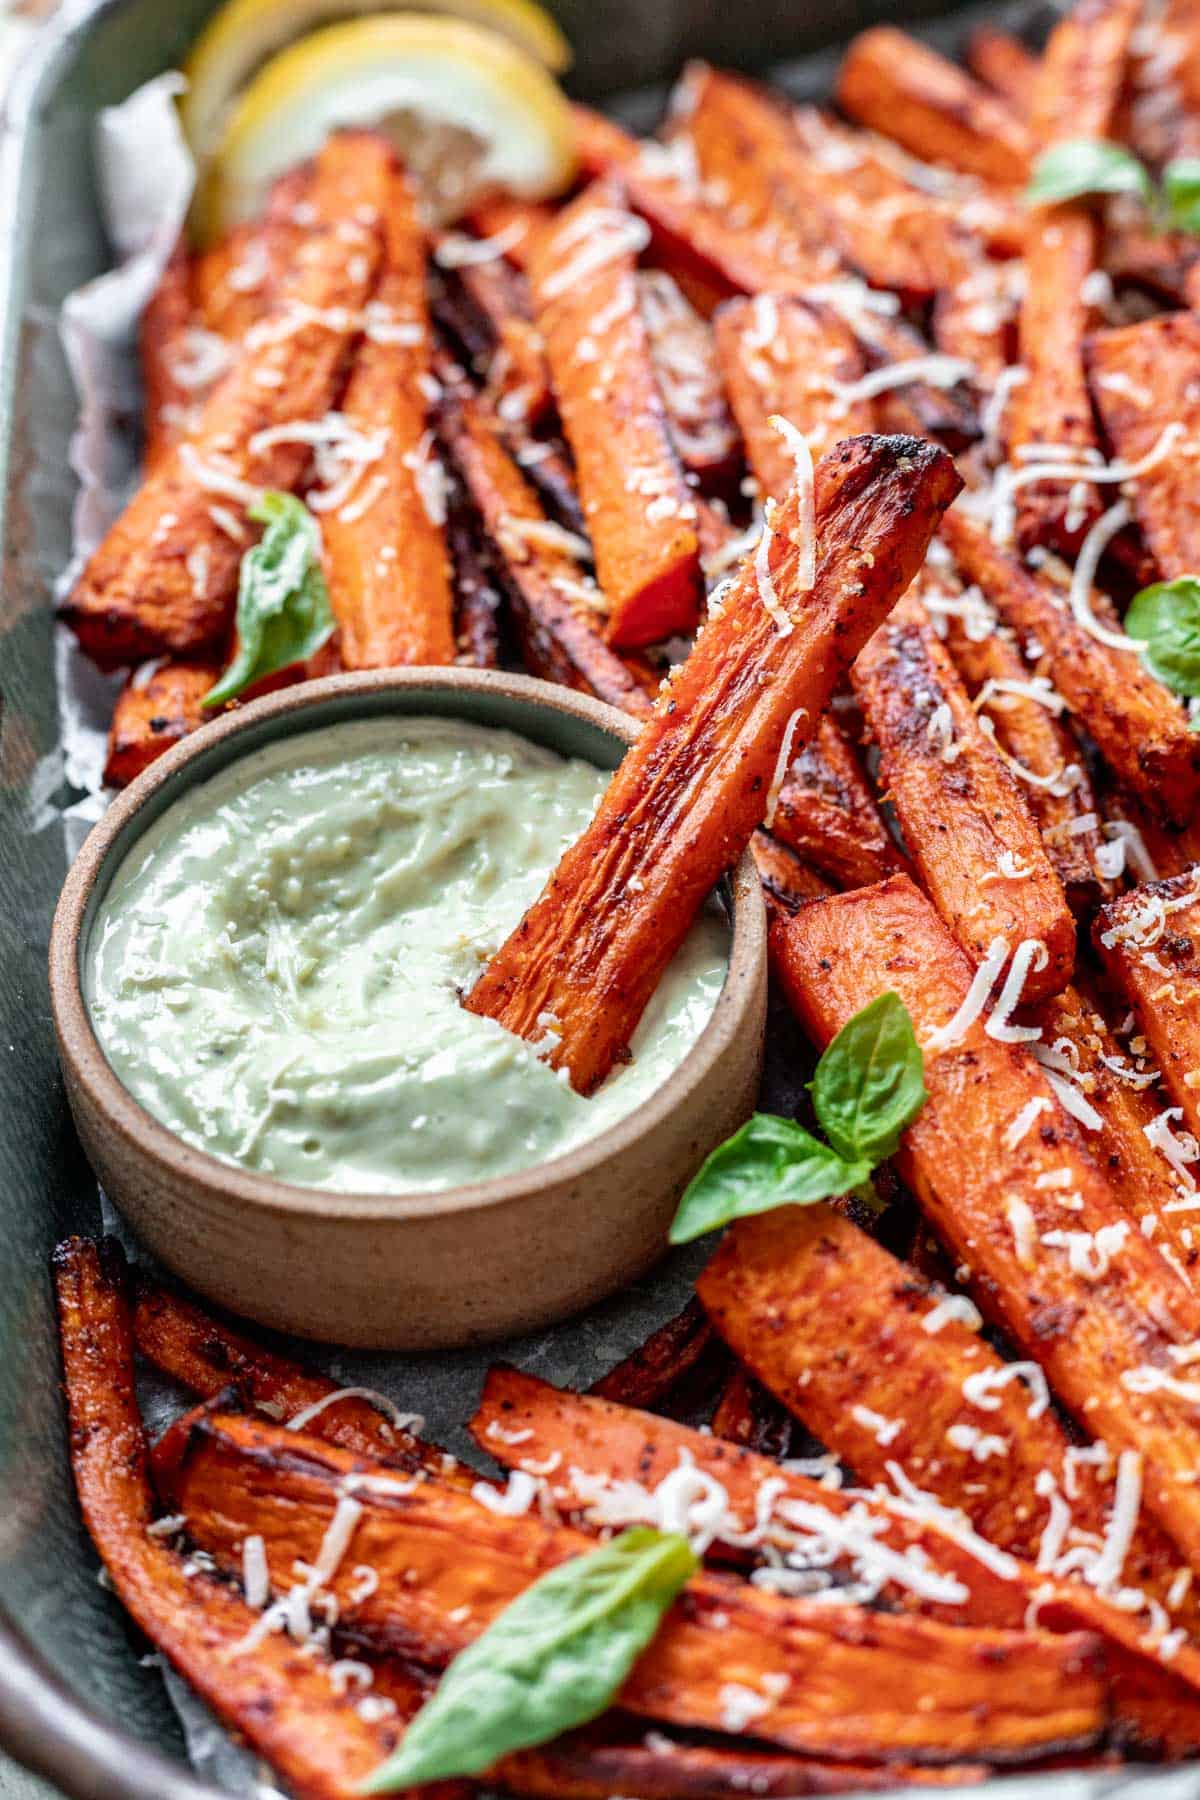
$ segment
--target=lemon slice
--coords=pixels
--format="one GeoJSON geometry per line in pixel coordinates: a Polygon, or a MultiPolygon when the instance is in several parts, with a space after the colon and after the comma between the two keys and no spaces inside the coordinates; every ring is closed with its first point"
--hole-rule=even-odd
{"type": "Polygon", "coordinates": [[[557,24],[535,0],[418,0],[415,8],[402,0],[226,0],[198,38],[184,67],[189,89],[179,105],[185,133],[197,157],[206,161],[218,144],[230,110],[241,92],[269,59],[305,34],[341,19],[383,12],[395,13],[412,10],[460,17],[504,35],[551,71],[560,75],[571,63],[571,49],[557,24]]]}
{"type": "Polygon", "coordinates": [[[272,182],[280,174],[315,154],[333,130],[349,126],[380,128],[391,138],[420,185],[429,216],[442,224],[456,217],[478,192],[500,186],[522,197],[539,198],[559,191],[570,181],[575,165],[575,131],[569,103],[545,68],[508,40],[472,24],[440,16],[405,13],[362,19],[316,31],[271,59],[235,105],[201,185],[194,222],[201,242],[210,242],[261,210],[272,182]]]}

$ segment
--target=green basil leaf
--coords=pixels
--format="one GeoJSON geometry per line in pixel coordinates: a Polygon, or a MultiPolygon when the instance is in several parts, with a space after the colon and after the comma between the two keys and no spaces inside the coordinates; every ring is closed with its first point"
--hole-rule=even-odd
{"type": "Polygon", "coordinates": [[[362,1785],[363,1793],[378,1793],[458,1775],[481,1773],[507,1753],[543,1742],[595,1718],[614,1701],[636,1660],[653,1638],[668,1608],[699,1563],[684,1537],[635,1527],[605,1546],[552,1569],[518,1597],[475,1642],[452,1662],[437,1690],[409,1726],[397,1751],[362,1785]]]}
{"type": "Polygon", "coordinates": [[[1133,193],[1148,201],[1153,191],[1149,175],[1135,156],[1117,144],[1101,139],[1080,138],[1066,141],[1049,148],[1037,158],[1024,196],[1029,204],[1053,204],[1096,194],[1133,193]]]}
{"type": "Polygon", "coordinates": [[[321,565],[321,539],[318,524],[303,502],[289,494],[268,490],[248,510],[248,517],[267,526],[260,541],[242,556],[236,618],[238,653],[215,686],[204,697],[204,706],[224,704],[261,678],[314,655],[333,633],[334,620],[321,565]]]}
{"type": "Polygon", "coordinates": [[[1184,698],[1200,697],[1200,577],[1185,575],[1144,588],[1132,599],[1123,624],[1128,635],[1144,644],[1143,656],[1148,667],[1172,692],[1184,698]]]}
{"type": "Polygon", "coordinates": [[[838,1032],[818,1062],[811,1088],[817,1119],[836,1151],[847,1159],[865,1159],[872,1167],[895,1151],[901,1131],[918,1115],[927,1096],[923,1078],[923,1058],[909,1014],[896,993],[887,991],[863,1008],[838,1032]]]}
{"type": "Polygon", "coordinates": [[[1177,158],[1165,166],[1162,177],[1163,207],[1164,221],[1169,228],[1200,235],[1200,158],[1177,158]]]}
{"type": "Polygon", "coordinates": [[[871,1164],[860,1159],[846,1160],[793,1121],[767,1114],[755,1114],[739,1131],[712,1152],[685,1191],[669,1234],[671,1243],[680,1245],[721,1227],[737,1218],[763,1213],[788,1204],[810,1204],[847,1193],[870,1178],[871,1164]]]}

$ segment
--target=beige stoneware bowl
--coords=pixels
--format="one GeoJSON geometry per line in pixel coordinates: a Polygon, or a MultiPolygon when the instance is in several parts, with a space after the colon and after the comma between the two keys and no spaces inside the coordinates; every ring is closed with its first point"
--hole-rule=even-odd
{"type": "Polygon", "coordinates": [[[273,1328],[362,1348],[427,1349],[495,1339],[546,1325],[596,1301],[638,1276],[660,1255],[679,1195],[700,1162],[752,1109],[761,1067],[766,994],[766,922],[755,867],[747,855],[727,883],[733,923],[729,972],[713,1016],[685,1060],[650,1100],[589,1142],[529,1170],[435,1194],[335,1195],[243,1171],[193,1148],[148,1115],[113,1073],[91,1027],[80,978],[90,929],[114,872],[145,829],[184,791],[270,741],[336,722],[385,714],[447,716],[515,731],[553,750],[613,768],[637,732],[636,722],[590,698],[519,675],[453,669],[344,674],[276,693],[221,717],[163,756],[119,797],[90,835],[70,872],[57,908],[50,945],[50,986],[61,1061],[75,1123],[98,1178],[146,1245],[165,1265],[210,1299],[273,1328]]]}

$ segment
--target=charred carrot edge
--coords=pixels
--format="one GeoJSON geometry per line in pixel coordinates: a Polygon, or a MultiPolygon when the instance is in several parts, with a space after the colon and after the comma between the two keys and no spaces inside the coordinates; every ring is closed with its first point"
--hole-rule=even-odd
{"type": "Polygon", "coordinates": [[[1004,938],[1011,953],[1025,940],[1038,940],[1046,951],[1040,967],[1030,966],[1024,989],[1030,1000],[1060,991],[1070,979],[1075,955],[1075,922],[1027,805],[982,727],[946,650],[918,599],[907,595],[858,658],[850,675],[880,753],[880,780],[893,803],[908,847],[931,899],[973,963],[982,963],[995,939],[1004,938]]]}
{"type": "Polygon", "coordinates": [[[396,170],[391,177],[384,231],[384,257],[373,300],[380,323],[369,326],[357,350],[340,408],[350,427],[383,445],[378,460],[367,463],[337,505],[321,513],[330,598],[341,629],[343,659],[348,669],[448,664],[454,661],[453,601],[443,525],[445,506],[430,415],[431,337],[425,294],[425,239],[408,179],[396,170]]]}
{"type": "MultiPolygon", "coordinates": [[[[1200,863],[1177,876],[1134,889],[1103,907],[1094,926],[1095,944],[1108,969],[1131,1001],[1173,1101],[1181,1109],[1185,1128],[1194,1135],[1200,1132],[1200,863]]],[[[1194,1191],[1195,1184],[1184,1177],[1183,1186],[1194,1191]]]]}
{"type": "Polygon", "coordinates": [[[574,457],[582,506],[595,552],[597,577],[611,605],[605,634],[613,646],[635,648],[695,627],[702,588],[694,505],[671,439],[636,287],[636,221],[625,211],[619,188],[602,182],[589,187],[538,240],[530,266],[531,298],[565,432],[574,457]]]}
{"type": "Polygon", "coordinates": [[[711,325],[690,302],[672,275],[661,268],[641,271],[636,279],[649,342],[651,358],[674,446],[682,465],[700,482],[715,488],[727,482],[739,465],[737,432],[726,398],[711,325]]]}
{"type": "Polygon", "coordinates": [[[974,387],[992,393],[1004,370],[1016,361],[1019,296],[1013,271],[1021,269],[1019,264],[980,258],[936,295],[932,316],[932,334],[938,352],[970,362],[974,387]]]}
{"type": "Polygon", "coordinates": [[[1183,312],[1092,335],[1085,347],[1092,397],[1116,456],[1132,463],[1145,458],[1169,431],[1183,442],[1142,474],[1132,486],[1134,513],[1162,578],[1169,579],[1200,567],[1200,512],[1192,481],[1193,460],[1186,450],[1200,425],[1200,408],[1196,385],[1200,372],[1200,322],[1191,313],[1183,312]]]}
{"type": "Polygon", "coordinates": [[[882,818],[871,786],[845,734],[831,715],[824,715],[812,740],[794,759],[780,789],[771,830],[801,858],[840,887],[868,885],[909,866],[882,818]]]}
{"type": "Polygon", "coordinates": [[[801,859],[794,850],[767,831],[760,829],[753,834],[751,845],[769,914],[791,916],[806,900],[833,892],[834,887],[801,859]]]}
{"type": "Polygon", "coordinates": [[[249,1650],[238,1649],[259,1619],[230,1586],[203,1573],[184,1574],[184,1559],[147,1529],[154,1523],[154,1506],[147,1478],[144,1434],[134,1395],[133,1349],[120,1249],[69,1238],[55,1252],[54,1269],[71,1436],[72,1465],[84,1521],[119,1596],[141,1629],[223,1720],[273,1766],[302,1800],[350,1800],[362,1779],[392,1750],[399,1736],[394,1724],[367,1725],[356,1712],[354,1697],[337,1697],[327,1678],[328,1663],[304,1654],[286,1638],[269,1636],[249,1650]]]}
{"type": "Polygon", "coordinates": [[[522,273],[502,255],[487,260],[452,266],[452,275],[467,302],[481,322],[489,342],[488,390],[491,403],[503,415],[506,410],[536,427],[554,407],[550,382],[540,338],[532,322],[527,284],[522,273]]]}
{"type": "Polygon", "coordinates": [[[504,444],[482,401],[444,363],[438,367],[443,392],[439,405],[439,433],[460,475],[509,592],[522,654],[537,673],[584,690],[641,717],[651,710],[648,690],[657,680],[635,661],[626,662],[606,644],[600,632],[603,597],[586,582],[577,561],[556,541],[562,534],[550,521],[504,444]]]}
{"type": "Polygon", "coordinates": [[[1135,648],[1127,653],[1099,642],[1074,619],[1061,592],[996,545],[982,528],[956,512],[947,515],[942,533],[967,581],[976,582],[1023,644],[1037,644],[1037,656],[1082,727],[1088,732],[1115,773],[1149,804],[1182,821],[1190,819],[1200,794],[1200,741],[1189,731],[1186,713],[1173,695],[1147,672],[1135,648]]]}
{"type": "Polygon", "coordinates": [[[455,638],[459,658],[472,667],[497,668],[500,660],[503,599],[493,579],[463,504],[452,501],[446,527],[447,543],[452,563],[455,600],[455,638]]]}
{"type": "MultiPolygon", "coordinates": [[[[1016,1760],[1056,1741],[1090,1739],[1104,1724],[1104,1702],[1095,1637],[955,1629],[911,1616],[868,1615],[860,1609],[787,1600],[702,1574],[692,1579],[619,1694],[620,1708],[680,1725],[721,1730],[728,1709],[721,1696],[732,1667],[764,1696],[754,1733],[771,1743],[837,1760],[910,1760],[935,1764],[980,1756],[1016,1760]]],[[[283,1587],[297,1558],[312,1563],[348,1477],[360,1507],[352,1555],[380,1575],[376,1592],[363,1598],[343,1564],[325,1584],[338,1601],[340,1628],[378,1648],[441,1666],[472,1640],[542,1571],[580,1552],[590,1540],[530,1516],[502,1517],[458,1490],[376,1474],[352,1484],[362,1465],[338,1447],[233,1414],[198,1420],[171,1499],[187,1517],[190,1535],[226,1569],[235,1565],[246,1532],[262,1535],[269,1567],[283,1587]]]]}
{"type": "Polygon", "coordinates": [[[164,752],[205,721],[203,698],[219,677],[218,665],[169,660],[131,677],[119,694],[110,720],[104,778],[107,784],[118,788],[128,784],[164,752]]]}
{"type": "Polygon", "coordinates": [[[836,97],[843,111],[862,125],[896,141],[913,156],[1003,185],[1020,185],[1027,177],[1032,148],[1027,128],[1003,100],[972,78],[968,72],[901,30],[881,24],[856,36],[842,60],[836,84],[836,97]]]}
{"type": "Polygon", "coordinates": [[[597,1397],[644,1409],[652,1409],[669,1396],[697,1365],[712,1343],[714,1335],[706,1313],[697,1299],[692,1298],[678,1315],[669,1320],[626,1357],[592,1384],[588,1392],[597,1397]]]}
{"type": "Polygon", "coordinates": [[[966,47],[966,65],[978,79],[1001,96],[1011,112],[1024,119],[1028,117],[1038,73],[1038,57],[1019,38],[1010,33],[994,27],[980,27],[971,34],[966,47]]]}
{"type": "Polygon", "coordinates": [[[717,353],[733,411],[746,448],[747,458],[761,494],[781,499],[794,481],[794,459],[779,432],[769,423],[773,414],[782,416],[805,436],[815,460],[829,450],[836,439],[872,430],[876,412],[869,401],[845,403],[836,398],[838,384],[851,385],[863,375],[865,363],[851,329],[830,308],[811,305],[793,296],[762,294],[752,299],[738,298],[721,305],[714,319],[717,353]]]}
{"type": "Polygon", "coordinates": [[[1137,1456],[1146,1504],[1189,1561],[1200,1547],[1200,1498],[1188,1484],[1193,1430],[1189,1411],[1158,1383],[1158,1372],[1175,1366],[1167,1347],[1200,1338],[1200,1303],[1129,1219],[1085,1147],[1085,1135],[1055,1101],[1052,1089],[1026,1047],[989,1036],[981,1018],[956,1030],[953,1044],[935,1047],[969,993],[971,967],[923,895],[902,875],[874,888],[810,904],[786,928],[776,957],[792,1005],[818,1043],[825,1043],[862,1005],[883,991],[895,991],[907,1007],[925,1052],[926,1105],[903,1137],[898,1166],[940,1238],[966,1269],[978,1304],[1026,1354],[1039,1362],[1065,1407],[1112,1452],[1137,1456]],[[1068,1210],[1056,1196],[1063,1191],[1080,1203],[1068,1210]]]}
{"type": "Polygon", "coordinates": [[[180,379],[181,363],[186,357],[189,336],[195,325],[191,294],[191,258],[185,241],[181,239],[168,261],[158,285],[144,309],[139,326],[139,354],[143,391],[143,466],[147,473],[160,465],[184,433],[188,414],[197,396],[194,388],[180,379]]]}
{"type": "Polygon", "coordinates": [[[765,810],[786,735],[795,751],[807,740],[847,664],[909,581],[959,483],[949,458],[930,444],[902,438],[850,439],[817,466],[814,494],[817,554],[812,590],[801,574],[801,547],[808,544],[797,497],[778,510],[771,533],[710,616],[689,657],[664,686],[642,731],[614,777],[591,826],[563,857],[544,891],[476,984],[465,1004],[524,1036],[538,1031],[538,1014],[552,1013],[563,1033],[551,1057],[581,1093],[591,1093],[624,1054],[649,997],[712,885],[746,847],[765,810]]]}
{"type": "Polygon", "coordinates": [[[792,1421],[785,1408],[743,1366],[737,1365],[726,1383],[710,1423],[713,1434],[777,1461],[787,1456],[792,1436],[792,1421]]]}
{"type": "MultiPolygon", "coordinates": [[[[954,452],[967,448],[979,438],[982,430],[971,392],[963,381],[946,388],[918,379],[882,393],[875,402],[884,428],[933,437],[954,452]]],[[[854,319],[853,330],[873,369],[902,363],[925,356],[929,350],[924,338],[904,320],[864,309],[854,319]]]]}
{"type": "Polygon", "coordinates": [[[191,656],[224,639],[231,622],[242,550],[242,500],[235,500],[231,535],[228,496],[263,487],[292,489],[302,477],[310,455],[306,446],[291,440],[254,453],[258,432],[323,416],[331,404],[353,339],[354,323],[371,291],[381,249],[379,224],[360,224],[356,216],[382,218],[391,174],[391,152],[365,133],[332,137],[319,156],[310,199],[318,222],[298,252],[276,307],[257,329],[262,333],[208,399],[194,433],[151,474],[86,565],[65,605],[64,616],[93,660],[106,669],[163,654],[191,656]],[[349,254],[348,233],[358,254],[349,254]]]}

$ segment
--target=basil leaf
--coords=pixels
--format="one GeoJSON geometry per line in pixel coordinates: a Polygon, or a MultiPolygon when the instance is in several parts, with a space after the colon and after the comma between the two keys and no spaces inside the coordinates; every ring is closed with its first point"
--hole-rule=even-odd
{"type": "Polygon", "coordinates": [[[923,1058],[909,1014],[896,993],[887,991],[858,1012],[835,1036],[818,1062],[811,1088],[817,1119],[837,1153],[848,1159],[862,1158],[873,1166],[895,1152],[901,1131],[920,1111],[927,1096],[923,1078],[923,1058]]]}
{"type": "Polygon", "coordinates": [[[1189,233],[1200,234],[1200,158],[1177,158],[1165,166],[1162,176],[1163,207],[1164,221],[1168,227],[1189,233]]]}
{"type": "Polygon", "coordinates": [[[205,695],[203,705],[212,707],[229,701],[257,680],[313,655],[333,633],[334,620],[321,566],[321,538],[317,522],[299,498],[269,489],[248,509],[248,517],[267,526],[260,541],[242,556],[236,618],[237,654],[216,685],[205,695]]]}
{"type": "Polygon", "coordinates": [[[1152,195],[1152,183],[1142,164],[1128,150],[1106,140],[1081,138],[1066,141],[1049,148],[1036,159],[1024,198],[1029,204],[1053,204],[1096,194],[1133,193],[1148,201],[1152,195]]]}
{"type": "Polygon", "coordinates": [[[711,1153],[685,1191],[669,1233],[671,1244],[682,1244],[721,1227],[737,1218],[763,1213],[788,1204],[809,1204],[847,1193],[868,1179],[872,1164],[863,1160],[846,1160],[793,1121],[767,1114],[755,1114],[740,1130],[711,1153]]]}
{"type": "Polygon", "coordinates": [[[698,1563],[685,1538],[645,1528],[627,1530],[607,1545],[552,1569],[512,1602],[479,1639],[452,1661],[436,1692],[411,1723],[398,1750],[362,1784],[362,1793],[376,1793],[485,1770],[510,1751],[541,1743],[595,1718],[613,1702],[635,1661],[655,1635],[666,1611],[698,1563]]]}
{"type": "Polygon", "coordinates": [[[1134,598],[1125,614],[1124,627],[1128,635],[1144,644],[1143,658],[1150,669],[1173,693],[1188,699],[1200,695],[1200,577],[1186,575],[1142,589],[1134,598]]]}

